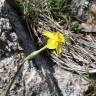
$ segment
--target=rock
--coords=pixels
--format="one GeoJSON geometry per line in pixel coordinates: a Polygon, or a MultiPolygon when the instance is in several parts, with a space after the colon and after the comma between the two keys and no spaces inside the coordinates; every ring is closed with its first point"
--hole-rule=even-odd
{"type": "Polygon", "coordinates": [[[87,9],[89,4],[88,0],[72,0],[72,3],[70,4],[71,8],[71,12],[75,18],[83,22],[84,21],[86,21],[88,17],[88,10],[85,9],[87,9]]]}
{"type": "Polygon", "coordinates": [[[90,11],[95,15],[96,15],[96,2],[94,3],[93,1],[93,3],[90,7],[90,11]]]}
{"type": "Polygon", "coordinates": [[[82,28],[82,31],[89,32],[90,32],[93,33],[91,32],[96,33],[96,25],[93,24],[81,23],[80,27],[82,28]]]}
{"type": "Polygon", "coordinates": [[[12,28],[10,22],[9,24],[9,19],[5,18],[0,18],[0,27],[2,28],[2,32],[4,30],[11,30],[12,28]]]}
{"type": "Polygon", "coordinates": [[[13,42],[17,41],[18,39],[18,38],[15,32],[12,32],[10,35],[11,38],[13,42]]]}
{"type": "Polygon", "coordinates": [[[5,33],[6,32],[3,32],[0,37],[1,40],[4,41],[7,39],[5,33]]]}
{"type": "MultiPolygon", "coordinates": [[[[84,40],[80,42],[77,42],[74,38],[76,37],[74,36],[73,40],[75,41],[75,43],[71,45],[71,43],[69,48],[62,52],[62,56],[59,58],[53,55],[51,60],[51,56],[50,55],[50,60],[46,55],[42,54],[41,54],[36,58],[32,61],[33,60],[26,62],[25,63],[17,77],[10,91],[10,96],[33,96],[31,95],[38,96],[83,96],[84,91],[85,91],[89,88],[85,88],[89,86],[89,81],[86,80],[78,74],[77,76],[77,73],[82,72],[82,71],[85,67],[87,62],[85,62],[84,64],[84,60],[88,61],[88,64],[93,62],[89,59],[93,57],[92,53],[93,51],[91,51],[91,53],[86,52],[86,48],[84,49],[82,46],[83,44],[82,43],[84,40]],[[81,55],[82,59],[80,60],[79,58],[78,62],[76,61],[81,55]],[[72,53],[75,54],[76,54],[74,59],[72,56],[72,53]],[[55,64],[52,60],[53,58],[55,62],[56,60],[56,63],[55,64]],[[82,45],[80,46],[79,47],[80,43],[82,45]],[[77,56],[78,58],[75,57],[77,56]],[[82,63],[83,61],[83,64],[80,63],[82,63]]],[[[0,73],[1,77],[0,84],[1,84],[0,95],[3,96],[3,94],[5,91],[9,83],[12,79],[20,64],[21,64],[20,61],[24,57],[30,53],[35,50],[37,50],[37,47],[34,45],[37,43],[32,36],[32,38],[30,38],[28,34],[27,36],[28,32],[25,30],[25,26],[22,25],[17,16],[12,9],[8,4],[6,4],[4,11],[3,17],[1,18],[6,19],[7,18],[11,19],[8,21],[9,23],[7,26],[11,25],[13,23],[15,31],[11,30],[12,25],[9,29],[9,27],[5,27],[6,24],[5,23],[4,27],[1,27],[3,31],[1,31],[0,35],[2,39],[3,40],[0,39],[1,44],[0,49],[1,56],[0,61],[0,69],[2,73],[0,73]],[[22,47],[20,46],[19,39],[25,50],[21,53],[15,50],[22,50],[22,47]],[[9,17],[6,17],[6,13],[7,15],[9,17]],[[10,20],[11,22],[11,24],[10,25],[10,20]],[[3,55],[7,54],[6,55],[6,56],[3,55]],[[2,71],[3,69],[3,73],[2,71]]],[[[88,47],[87,50],[90,51],[90,48],[88,47]]],[[[80,41],[80,38],[76,38],[79,40],[77,41],[80,41]]],[[[86,41],[89,44],[85,44],[85,45],[87,47],[86,45],[90,44],[86,41]]],[[[94,50],[94,55],[96,53],[94,50]]],[[[3,26],[2,23],[1,21],[1,25],[3,26]]],[[[41,27],[42,29],[42,25],[41,23],[41,27]]],[[[82,13],[81,11],[80,15],[82,13]]]]}
{"type": "Polygon", "coordinates": [[[0,53],[1,57],[4,55],[9,56],[10,52],[15,51],[20,49],[21,51],[20,46],[17,35],[16,34],[13,30],[12,32],[12,27],[10,21],[7,17],[4,17],[5,15],[4,16],[0,18],[0,40],[1,44],[0,42],[0,47],[1,55],[0,53]]]}

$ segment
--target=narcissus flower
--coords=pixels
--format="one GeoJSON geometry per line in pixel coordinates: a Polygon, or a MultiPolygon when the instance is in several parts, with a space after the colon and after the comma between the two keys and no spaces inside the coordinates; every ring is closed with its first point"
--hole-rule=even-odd
{"type": "Polygon", "coordinates": [[[48,31],[44,31],[46,32],[43,32],[43,35],[47,37],[48,37],[47,48],[50,49],[55,49],[57,54],[60,54],[62,50],[62,45],[65,41],[64,35],[61,33],[60,32],[52,33],[48,31]]]}

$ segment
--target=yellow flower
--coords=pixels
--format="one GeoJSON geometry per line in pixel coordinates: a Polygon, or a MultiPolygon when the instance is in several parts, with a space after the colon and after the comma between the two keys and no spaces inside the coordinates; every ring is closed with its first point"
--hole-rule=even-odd
{"type": "Polygon", "coordinates": [[[46,31],[42,34],[47,37],[48,37],[47,48],[50,49],[55,49],[57,54],[60,54],[62,50],[62,45],[65,41],[64,35],[61,33],[60,32],[52,33],[48,31],[46,31]]]}

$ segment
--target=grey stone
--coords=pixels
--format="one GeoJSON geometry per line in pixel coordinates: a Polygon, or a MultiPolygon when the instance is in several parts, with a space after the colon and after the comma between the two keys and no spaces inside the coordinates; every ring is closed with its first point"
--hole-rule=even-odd
{"type": "Polygon", "coordinates": [[[2,32],[1,36],[0,37],[1,40],[4,41],[6,40],[6,37],[5,32],[2,32]]]}
{"type": "Polygon", "coordinates": [[[17,40],[18,38],[15,32],[12,32],[10,35],[11,38],[13,42],[17,40]]]}
{"type": "Polygon", "coordinates": [[[9,19],[5,18],[0,18],[0,26],[2,26],[3,30],[11,30],[12,28],[9,22],[9,19]]]}
{"type": "MultiPolygon", "coordinates": [[[[44,56],[43,55],[43,54],[39,56],[34,60],[36,62],[30,61],[32,62],[26,62],[23,67],[21,71],[15,81],[10,91],[10,96],[24,96],[22,95],[29,96],[33,96],[28,94],[36,94],[35,96],[76,96],[84,96],[82,95],[86,88],[85,87],[89,88],[85,82],[85,85],[82,84],[82,78],[75,74],[73,74],[74,70],[78,69],[77,70],[78,73],[78,70],[82,69],[82,65],[81,67],[79,67],[79,63],[75,62],[76,59],[73,61],[71,52],[75,53],[72,51],[76,50],[77,54],[75,55],[82,54],[79,56],[83,56],[85,52],[82,53],[77,51],[80,49],[74,44],[78,50],[77,50],[71,46],[70,52],[66,52],[66,50],[62,53],[64,56],[63,58],[62,56],[62,62],[59,62],[61,59],[56,59],[57,57],[53,55],[52,58],[55,62],[56,60],[56,64],[50,61],[47,60],[50,60],[44,56]],[[69,72],[65,70],[65,69],[69,70],[66,68],[70,68],[72,72],[69,72]],[[48,61],[50,64],[50,66],[48,65],[48,61]],[[54,64],[54,68],[53,66],[52,64],[54,64]],[[33,66],[35,65],[36,67],[33,66]],[[38,70],[37,68],[38,66],[38,70]]],[[[12,55],[8,57],[1,58],[0,63],[4,67],[0,70],[2,71],[4,68],[4,70],[0,77],[2,78],[3,82],[0,81],[1,84],[2,82],[3,87],[0,91],[0,95],[3,96],[4,91],[12,78],[17,70],[20,63],[21,58],[24,57],[24,53],[23,52],[23,57],[22,54],[17,52],[16,50],[18,49],[17,45],[19,45],[18,38],[21,40],[22,40],[25,50],[23,51],[28,54],[25,55],[27,55],[33,51],[36,50],[35,42],[33,38],[30,40],[28,35],[24,34],[27,32],[24,30],[24,26],[18,21],[18,19],[17,15],[13,15],[15,14],[11,8],[7,5],[4,7],[7,7],[8,15],[10,19],[12,24],[14,24],[14,29],[15,27],[16,33],[16,34],[14,32],[10,31],[10,28],[5,27],[6,26],[5,25],[9,26],[9,25],[5,24],[3,28],[1,25],[2,30],[1,33],[0,37],[2,34],[6,34],[5,37],[7,40],[5,39],[1,40],[1,41],[0,45],[3,41],[4,42],[6,43],[2,44],[4,46],[0,46],[0,55],[5,54],[8,56],[9,53],[12,55]],[[16,51],[13,53],[15,54],[11,54],[12,50],[16,51]],[[18,36],[16,35],[17,34],[18,34],[18,36]],[[9,10],[10,8],[10,12],[9,10]],[[6,48],[6,52],[5,50],[6,48]],[[19,57],[18,55],[19,53],[19,57]],[[5,30],[7,31],[4,31],[5,30]]],[[[86,54],[87,57],[90,55],[86,54]]],[[[5,23],[7,23],[7,21],[5,20],[6,21],[5,23]]],[[[9,23],[11,22],[9,21],[8,21],[9,23]]],[[[78,46],[77,42],[76,43],[78,46]]],[[[89,61],[90,63],[90,58],[89,61]]],[[[4,11],[6,11],[5,9],[4,11]]],[[[42,27],[42,24],[41,25],[42,27]]],[[[75,36],[74,37],[75,39],[75,36]]]]}

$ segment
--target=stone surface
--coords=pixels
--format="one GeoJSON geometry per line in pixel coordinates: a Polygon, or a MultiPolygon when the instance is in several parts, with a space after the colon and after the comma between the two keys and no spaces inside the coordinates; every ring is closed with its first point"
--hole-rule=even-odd
{"type": "MultiPolygon", "coordinates": [[[[83,69],[85,73],[85,65],[89,66],[89,64],[94,64],[92,60],[96,60],[95,58],[96,56],[96,43],[91,41],[93,40],[91,39],[90,38],[90,42],[85,40],[89,40],[87,36],[85,38],[82,34],[77,36],[75,35],[77,34],[73,34],[73,38],[76,43],[77,44],[70,45],[70,51],[69,51],[65,49],[62,53],[62,58],[57,58],[54,54],[50,55],[51,59],[45,55],[43,54],[37,57],[35,60],[26,62],[23,67],[21,71],[15,81],[10,91],[10,96],[59,96],[85,96],[89,95],[84,95],[88,89],[90,85],[90,82],[82,77],[79,73],[83,71],[83,69]],[[91,42],[92,46],[89,46],[91,42]],[[87,52],[85,51],[89,51],[89,53],[87,52]]],[[[36,50],[36,42],[33,37],[31,38],[29,37],[28,32],[27,30],[26,32],[25,26],[22,25],[18,18],[18,17],[12,8],[6,3],[1,3],[4,4],[2,9],[2,6],[1,8],[3,11],[0,10],[2,14],[0,21],[0,96],[3,96],[4,92],[5,92],[8,85],[17,70],[19,65],[20,65],[20,61],[23,57],[27,55],[33,51],[36,50]]],[[[41,24],[41,27],[44,26],[43,24],[47,25],[44,23],[45,21],[41,24]]],[[[42,21],[43,20],[39,21],[42,22],[42,21]]]]}

